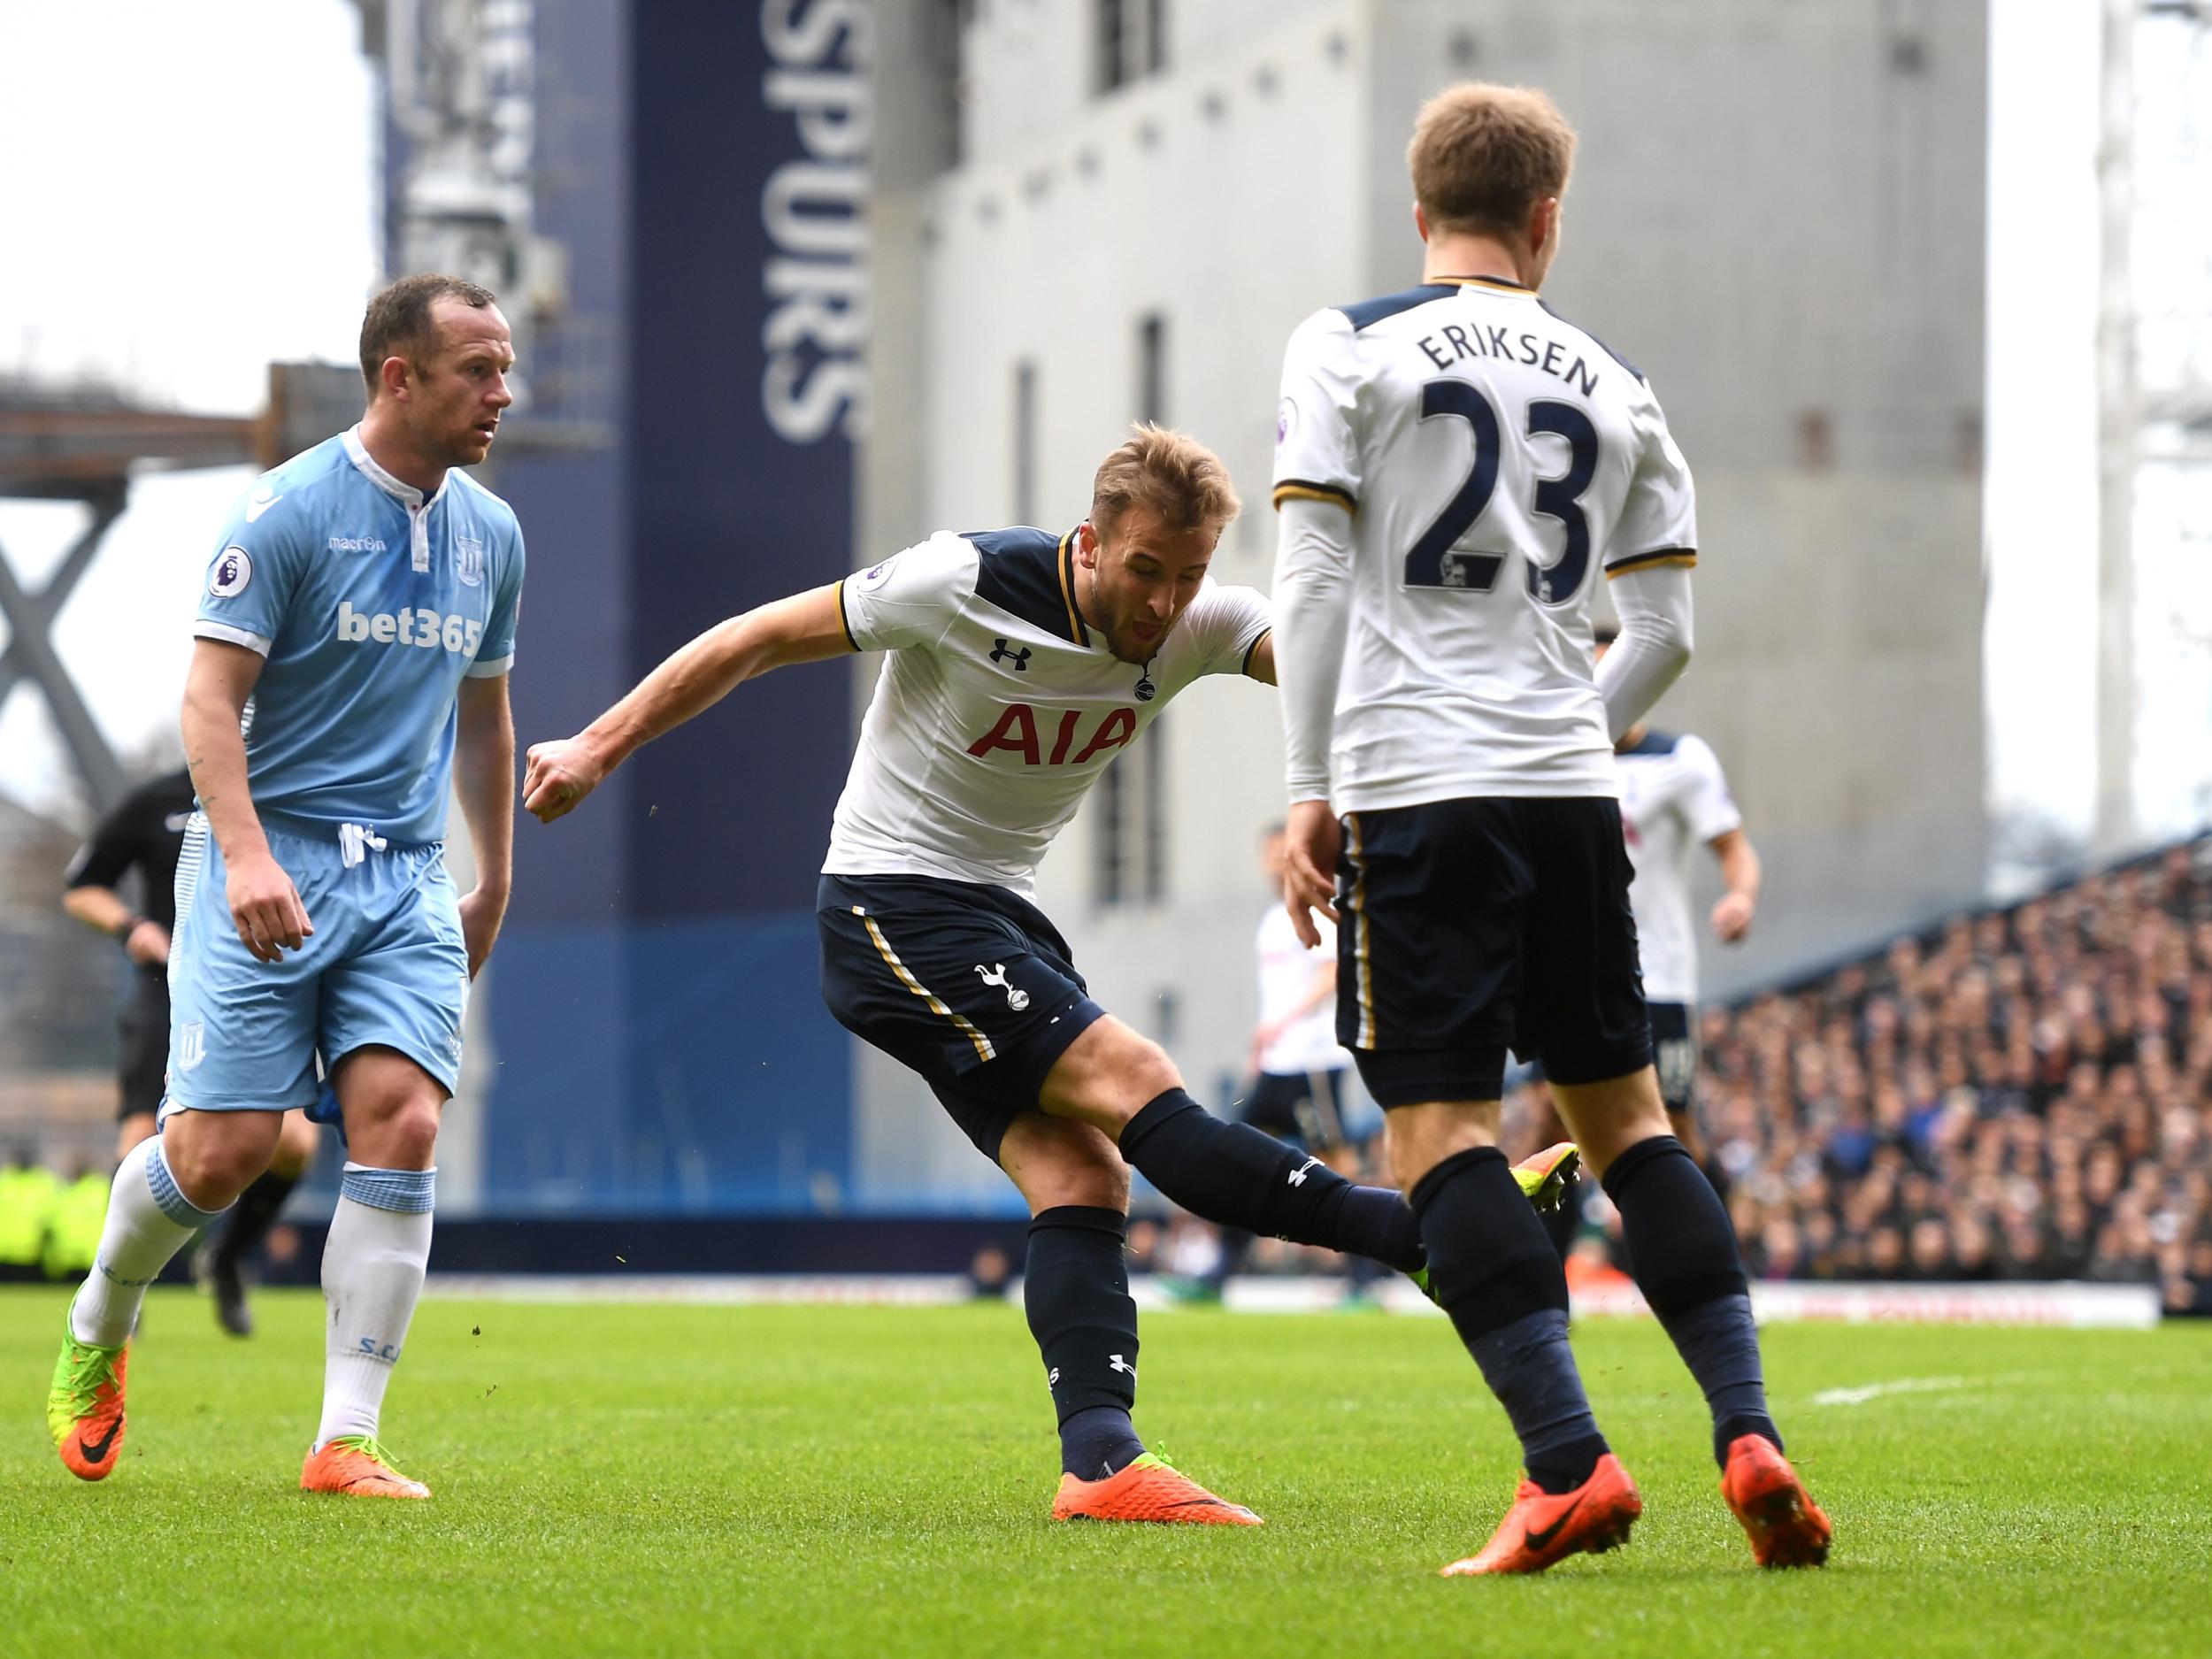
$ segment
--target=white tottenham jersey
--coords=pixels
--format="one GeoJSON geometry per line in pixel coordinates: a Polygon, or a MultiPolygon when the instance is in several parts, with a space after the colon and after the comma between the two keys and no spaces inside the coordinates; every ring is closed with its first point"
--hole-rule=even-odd
{"type": "MultiPolygon", "coordinates": [[[[1265,913],[1256,933],[1260,1024],[1266,1026],[1284,1018],[1312,995],[1318,972],[1336,957],[1334,926],[1323,916],[1313,917],[1321,939],[1319,949],[1309,951],[1299,941],[1288,912],[1279,902],[1265,913]]],[[[1337,1042],[1334,1027],[1335,1004],[1333,995],[1285,1029],[1260,1053],[1259,1070],[1268,1074],[1288,1076],[1340,1069],[1352,1064],[1352,1056],[1337,1042]]]]}
{"type": "Polygon", "coordinates": [[[1589,605],[1594,576],[1661,563],[1694,564],[1696,535],[1691,474],[1640,373],[1523,288],[1464,278],[1313,315],[1295,331],[1286,351],[1274,472],[1274,502],[1301,496],[1340,503],[1355,514],[1349,624],[1333,725],[1331,800],[1340,812],[1479,795],[1613,795],[1617,787],[1604,710],[1594,683],[1589,605]]]}
{"type": "Polygon", "coordinates": [[[1698,995],[1698,927],[1690,896],[1691,867],[1696,849],[1742,826],[1714,750],[1695,736],[1648,733],[1617,756],[1624,831],[1635,874],[1630,891],[1647,1001],[1662,1003],[1694,1003],[1698,995]]]}
{"type": "Polygon", "coordinates": [[[923,876],[1000,886],[1029,895],[1038,864],[1097,776],[1175,695],[1204,674],[1243,672],[1271,624],[1267,600],[1255,589],[1205,583],[1149,664],[1119,662],[1085,623],[1075,599],[1074,535],[1021,528],[964,534],[942,533],[840,583],[837,598],[854,649],[890,652],[868,708],[847,784],[836,807],[826,873],[923,876]]]}

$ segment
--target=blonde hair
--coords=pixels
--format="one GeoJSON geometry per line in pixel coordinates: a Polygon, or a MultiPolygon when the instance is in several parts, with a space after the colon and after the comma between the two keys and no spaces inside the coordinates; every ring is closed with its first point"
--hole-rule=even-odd
{"type": "Polygon", "coordinates": [[[1222,528],[1237,517],[1242,507],[1225,464],[1212,452],[1189,435],[1145,421],[1133,425],[1131,437],[1107,457],[1094,475],[1090,521],[1101,533],[1111,529],[1131,506],[1140,504],[1151,508],[1170,529],[1188,530],[1209,525],[1222,528]]]}
{"type": "Polygon", "coordinates": [[[1513,234],[1522,231],[1537,203],[1563,194],[1571,173],[1578,136],[1549,96],[1540,89],[1468,81],[1450,88],[1425,103],[1417,119],[1407,157],[1416,196],[1432,230],[1513,234]]]}

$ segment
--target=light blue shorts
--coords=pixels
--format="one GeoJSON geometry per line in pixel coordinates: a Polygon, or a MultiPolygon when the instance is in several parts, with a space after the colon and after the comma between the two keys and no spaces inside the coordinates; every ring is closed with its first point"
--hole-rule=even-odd
{"type": "Polygon", "coordinates": [[[170,956],[171,1024],[164,1116],[176,1110],[276,1110],[306,1106],[318,1096],[317,1053],[332,1070],[346,1054],[368,1044],[389,1047],[414,1060],[451,1094],[457,1080],[468,984],[466,948],[442,843],[380,848],[357,836],[306,833],[307,826],[264,824],[271,850],[296,888],[315,931],[302,949],[271,964],[256,960],[240,940],[227,905],[226,866],[204,816],[196,811],[188,822],[176,879],[176,927],[170,956]]]}

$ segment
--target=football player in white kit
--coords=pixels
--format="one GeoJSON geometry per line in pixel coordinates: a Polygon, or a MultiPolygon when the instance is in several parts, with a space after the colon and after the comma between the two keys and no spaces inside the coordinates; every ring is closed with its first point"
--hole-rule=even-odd
{"type": "Polygon", "coordinates": [[[840,1023],[922,1074],[963,1131],[1015,1181],[1033,1209],[1024,1296],[1060,1421],[1063,1472],[1054,1517],[1253,1525],[1259,1517],[1205,1491],[1146,1451],[1131,1425],[1139,1343],[1124,1254],[1131,1167],[1177,1204],[1218,1224],[1373,1257],[1424,1282],[1425,1260],[1412,1214],[1396,1191],[1357,1185],[1250,1127],[1216,1119],[1191,1099],[1168,1055],[1093,1002],[1057,929],[1031,902],[1036,866],[1103,768],[1177,693],[1209,673],[1275,680],[1269,605],[1254,589],[1217,586],[1207,572],[1217,539],[1240,506],[1219,459],[1187,436],[1145,425],[1100,465],[1087,518],[1062,535],[1029,528],[937,535],[844,580],[761,606],[701,634],[576,737],[529,749],[524,804],[548,823],[571,810],[628,754],[769,669],[871,649],[887,652],[835,818],[818,907],[826,1000],[840,1023]]]}
{"type": "MultiPolygon", "coordinates": [[[[1716,754],[1704,741],[1693,735],[1656,732],[1639,723],[1617,745],[1624,839],[1635,875],[1630,890],[1660,1091],[1676,1135],[1720,1189],[1722,1174],[1708,1162],[1695,1113],[1700,1043],[1697,1031],[1698,944],[1689,892],[1691,851],[1703,844],[1717,859],[1726,890],[1710,912],[1709,926],[1722,944],[1734,945],[1747,937],[1756,910],[1763,872],[1716,754]]],[[[1602,625],[1594,632],[1599,662],[1617,636],[1617,630],[1602,625]]]]}
{"type": "Polygon", "coordinates": [[[1540,1061],[1563,1118],[1619,1210],[1640,1287],[1707,1395],[1724,1494],[1763,1566],[1824,1561],[1831,1530],[1786,1460],[1767,1404],[1746,1278],[1725,1208],[1671,1129],[1657,1091],[1637,956],[1613,748],[1688,662],[1695,534],[1692,479],[1643,375],[1537,297],[1555,252],[1575,134],[1542,92],[1469,83],[1424,107],[1409,150],[1424,280],[1408,292],[1315,313],[1293,334],[1286,355],[1274,480],[1281,527],[1276,593],[1290,799],[1286,899],[1310,945],[1312,910],[1340,914],[1339,1029],[1386,1116],[1394,1171],[1420,1222],[1435,1294],[1513,1422],[1527,1473],[1490,1544],[1446,1573],[1529,1572],[1625,1541],[1641,1499],[1591,1416],[1567,1340],[1567,1287],[1555,1251],[1517,1191],[1496,1143],[1506,1050],[1540,1061]],[[1588,598],[1601,568],[1624,623],[1619,642],[1594,672],[1588,598]]]}
{"type": "MultiPolygon", "coordinates": [[[[1279,902],[1269,903],[1255,936],[1259,1018],[1250,1041],[1249,1075],[1237,1119],[1279,1140],[1294,1142],[1342,1174],[1357,1175],[1361,1138],[1348,1133],[1342,1115],[1351,1056],[1335,1039],[1333,1012],[1336,964],[1329,950],[1333,931],[1325,920],[1324,950],[1310,953],[1298,940],[1286,908],[1279,902]]],[[[1220,1302],[1228,1281],[1244,1271],[1256,1240],[1248,1231],[1223,1229],[1217,1263],[1195,1279],[1166,1279],[1168,1291],[1184,1301],[1220,1302]]],[[[1276,823],[1262,837],[1260,863],[1271,887],[1280,897],[1284,827],[1276,823]]],[[[1372,1269],[1368,1257],[1347,1257],[1347,1279],[1355,1297],[1363,1290],[1372,1269]]]]}

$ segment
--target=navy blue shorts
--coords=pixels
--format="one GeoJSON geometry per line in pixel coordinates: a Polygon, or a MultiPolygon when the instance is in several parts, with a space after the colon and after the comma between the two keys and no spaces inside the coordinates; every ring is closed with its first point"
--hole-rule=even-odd
{"type": "Polygon", "coordinates": [[[1002,887],[928,878],[824,875],[817,893],[825,1002],[841,1025],[923,1076],[963,1132],[995,1163],[1004,1134],[1018,1112],[1036,1110],[1043,1081],[1062,1053],[1105,1011],[1091,1000],[1059,932],[1037,907],[1002,887]]]}
{"type": "Polygon", "coordinates": [[[1632,876],[1617,800],[1604,797],[1459,799],[1347,816],[1339,874],[1338,1035],[1354,1052],[1368,1089],[1383,1106],[1501,1097],[1506,1050],[1539,1062],[1550,1080],[1572,1086],[1627,1075],[1651,1063],[1652,1044],[1628,890],[1632,876]]]}

